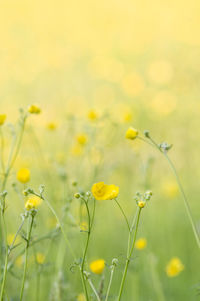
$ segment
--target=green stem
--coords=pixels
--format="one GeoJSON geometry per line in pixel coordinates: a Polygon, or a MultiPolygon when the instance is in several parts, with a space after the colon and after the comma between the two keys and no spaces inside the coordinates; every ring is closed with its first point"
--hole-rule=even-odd
{"type": "Polygon", "coordinates": [[[20,301],[24,300],[23,299],[24,288],[26,276],[27,270],[28,254],[29,245],[31,236],[32,228],[33,226],[34,216],[31,215],[31,221],[30,226],[28,230],[26,242],[25,253],[25,259],[24,270],[23,274],[21,290],[20,295],[20,301]]]}
{"type": "Polygon", "coordinates": [[[75,254],[67,237],[64,230],[59,218],[57,214],[52,206],[47,199],[37,194],[34,194],[42,198],[46,203],[48,207],[52,213],[55,217],[60,228],[63,235],[65,241],[67,245],[68,246],[72,256],[73,256],[73,259],[76,260],[76,258],[75,254]]]}
{"type": "Polygon", "coordinates": [[[123,215],[127,225],[129,232],[130,232],[131,228],[130,230],[130,226],[128,220],[124,211],[121,206],[117,200],[118,199],[114,199],[120,210],[122,214],[123,215]]]}
{"type": "Polygon", "coordinates": [[[87,202],[83,198],[86,207],[88,218],[88,225],[87,238],[84,252],[82,261],[81,266],[81,276],[84,290],[86,298],[87,301],[89,300],[87,289],[87,287],[84,275],[84,267],[85,263],[86,255],[88,248],[90,238],[91,228],[91,221],[89,209],[87,202]]]}
{"type": "Polygon", "coordinates": [[[1,142],[1,155],[0,159],[1,157],[1,163],[3,175],[5,172],[4,157],[4,139],[3,132],[0,126],[0,130],[1,142]]]}
{"type": "Polygon", "coordinates": [[[1,290],[0,301],[3,301],[4,293],[5,286],[7,273],[8,259],[8,252],[7,237],[7,233],[5,219],[3,212],[2,213],[2,218],[4,231],[4,235],[6,250],[5,262],[4,267],[4,271],[2,283],[1,290]]]}
{"type": "Polygon", "coordinates": [[[114,271],[115,267],[115,265],[113,265],[111,269],[110,279],[109,282],[106,295],[105,301],[109,301],[108,300],[109,295],[112,282],[113,278],[114,271]]]}
{"type": "Polygon", "coordinates": [[[90,278],[89,277],[88,282],[96,297],[98,301],[102,301],[101,300],[92,282],[90,278]]]}
{"type": "Polygon", "coordinates": [[[150,264],[150,268],[155,291],[158,299],[156,300],[161,301],[165,301],[165,299],[162,288],[160,280],[158,276],[158,274],[156,268],[156,263],[155,258],[153,254],[149,254],[149,260],[148,260],[150,264]]]}
{"type": "Polygon", "coordinates": [[[120,301],[121,299],[122,294],[124,286],[127,273],[130,262],[131,257],[132,255],[136,240],[138,228],[140,218],[141,210],[143,208],[139,208],[136,224],[136,227],[134,235],[131,249],[128,256],[126,260],[126,264],[125,266],[123,275],[120,287],[118,298],[117,300],[120,301]]]}
{"type": "MultiPolygon", "coordinates": [[[[194,221],[192,215],[188,200],[185,193],[179,177],[175,167],[173,163],[167,154],[167,152],[161,150],[161,149],[155,141],[149,136],[149,138],[152,143],[149,143],[148,140],[144,139],[142,139],[143,141],[156,147],[157,150],[162,153],[168,162],[175,176],[178,186],[183,198],[184,203],[189,220],[191,224],[194,235],[198,246],[200,249],[200,237],[194,221]]],[[[141,140],[141,137],[140,138],[141,140]]]]}

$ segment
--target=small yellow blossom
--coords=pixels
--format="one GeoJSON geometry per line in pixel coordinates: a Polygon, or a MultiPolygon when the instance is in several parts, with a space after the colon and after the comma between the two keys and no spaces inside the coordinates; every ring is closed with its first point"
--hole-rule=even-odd
{"type": "Polygon", "coordinates": [[[146,204],[146,202],[144,201],[140,201],[137,203],[140,208],[144,208],[146,204]]]}
{"type": "Polygon", "coordinates": [[[52,131],[56,130],[57,126],[58,125],[54,122],[49,122],[48,124],[47,122],[46,128],[51,131],[52,131]]]}
{"type": "Polygon", "coordinates": [[[108,185],[103,183],[105,182],[101,182],[93,184],[92,189],[91,188],[92,193],[96,200],[109,200],[113,199],[117,197],[119,193],[119,187],[112,184],[113,185],[108,185]]]}
{"type": "Polygon", "coordinates": [[[89,120],[94,121],[98,119],[98,115],[96,111],[92,110],[88,112],[88,118],[89,120]]]}
{"type": "Polygon", "coordinates": [[[0,114],[0,126],[4,124],[7,116],[5,115],[7,114],[0,114]]]}
{"type": "Polygon", "coordinates": [[[22,168],[18,170],[17,175],[17,180],[22,183],[26,183],[30,181],[30,170],[26,168],[22,168]]]}
{"type": "Polygon", "coordinates": [[[135,140],[133,139],[137,138],[138,134],[138,130],[131,127],[126,131],[125,137],[128,139],[135,140]]]}
{"type": "Polygon", "coordinates": [[[87,231],[88,229],[88,223],[86,222],[82,222],[80,225],[80,230],[83,231],[87,231]]]}
{"type": "Polygon", "coordinates": [[[87,143],[88,139],[88,138],[86,134],[81,134],[76,137],[77,141],[80,145],[85,145],[87,143]]]}
{"type": "Polygon", "coordinates": [[[125,113],[124,113],[123,117],[123,121],[126,122],[128,122],[132,120],[133,116],[131,112],[127,112],[125,113]]]}
{"type": "Polygon", "coordinates": [[[37,263],[42,265],[44,263],[45,259],[45,255],[41,253],[37,253],[36,255],[36,259],[37,263]]]}
{"type": "Polygon", "coordinates": [[[135,244],[135,248],[139,250],[141,250],[145,248],[146,248],[147,244],[147,240],[145,238],[141,238],[137,240],[135,244]]]}
{"type": "Polygon", "coordinates": [[[92,261],[90,264],[90,269],[93,273],[98,274],[102,274],[104,270],[105,266],[105,261],[102,259],[97,259],[99,260],[92,261]]]}
{"type": "Polygon", "coordinates": [[[26,211],[27,210],[35,209],[41,204],[42,200],[40,197],[34,195],[30,195],[32,196],[29,196],[25,204],[26,211]]]}
{"type": "Polygon", "coordinates": [[[184,270],[184,266],[178,257],[173,257],[175,258],[172,258],[169,262],[166,267],[166,273],[168,277],[174,277],[178,275],[179,275],[180,272],[184,270]]]}
{"type": "Polygon", "coordinates": [[[30,105],[28,109],[28,112],[32,114],[38,114],[42,111],[41,110],[37,105],[33,104],[34,105],[30,105]]]}
{"type": "Polygon", "coordinates": [[[82,293],[77,296],[77,301],[86,301],[85,295],[82,293]]]}
{"type": "MultiPolygon", "coordinates": [[[[7,239],[8,246],[9,245],[11,245],[12,244],[15,237],[15,234],[8,234],[7,239]]],[[[15,241],[14,245],[18,244],[20,240],[19,236],[17,236],[15,241]]]]}

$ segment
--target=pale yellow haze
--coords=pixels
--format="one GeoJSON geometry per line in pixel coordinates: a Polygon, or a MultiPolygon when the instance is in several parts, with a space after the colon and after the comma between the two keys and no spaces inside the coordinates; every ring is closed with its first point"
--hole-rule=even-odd
{"type": "Polygon", "coordinates": [[[2,81],[13,78],[23,81],[28,82],[35,78],[37,74],[41,72],[49,66],[57,68],[61,68],[71,63],[74,57],[81,55],[85,50],[94,55],[103,54],[107,54],[113,50],[113,47],[125,54],[145,50],[145,48],[156,42],[158,46],[160,42],[165,44],[176,41],[194,45],[200,45],[200,21],[199,17],[200,5],[200,1],[196,0],[187,1],[177,0],[159,1],[161,0],[142,0],[138,1],[130,0],[119,1],[113,0],[104,0],[100,1],[94,0],[75,0],[71,1],[63,0],[54,1],[40,0],[2,0],[0,4],[0,25],[1,47],[0,70],[2,71],[0,77],[2,81]]]}

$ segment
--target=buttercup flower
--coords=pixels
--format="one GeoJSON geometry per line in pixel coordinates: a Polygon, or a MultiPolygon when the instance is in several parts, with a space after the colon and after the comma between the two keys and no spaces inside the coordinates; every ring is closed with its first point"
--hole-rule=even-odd
{"type": "Polygon", "coordinates": [[[105,261],[102,259],[97,259],[99,260],[92,261],[90,264],[90,269],[93,273],[98,274],[102,274],[104,270],[105,266],[105,261]]]}
{"type": "Polygon", "coordinates": [[[30,105],[28,109],[28,112],[32,114],[38,114],[42,111],[41,110],[37,105],[33,104],[34,105],[30,105]]]}
{"type": "Polygon", "coordinates": [[[4,124],[7,116],[5,115],[7,114],[0,114],[0,126],[4,124]]]}
{"type": "Polygon", "coordinates": [[[88,112],[88,119],[92,121],[95,121],[98,117],[98,115],[96,111],[92,110],[88,112]]]}
{"type": "Polygon", "coordinates": [[[77,301],[86,301],[85,295],[82,293],[77,296],[77,301]]]}
{"type": "Polygon", "coordinates": [[[22,183],[26,183],[30,181],[30,170],[26,168],[22,168],[18,170],[17,175],[17,180],[22,183]]]}
{"type": "Polygon", "coordinates": [[[145,201],[140,201],[136,204],[138,204],[138,207],[143,208],[145,207],[146,203],[145,201]]]}
{"type": "Polygon", "coordinates": [[[28,211],[32,209],[36,209],[41,203],[42,201],[40,197],[34,195],[30,195],[32,196],[29,196],[25,204],[26,211],[27,209],[28,211]]]}
{"type": "Polygon", "coordinates": [[[45,260],[45,255],[41,253],[37,253],[36,256],[36,260],[38,264],[43,264],[45,260]]]}
{"type": "Polygon", "coordinates": [[[85,145],[87,143],[88,139],[87,135],[85,134],[81,134],[77,136],[77,142],[81,145],[85,145]]]}
{"type": "Polygon", "coordinates": [[[92,193],[96,200],[109,200],[113,199],[117,197],[119,193],[119,187],[112,184],[113,185],[108,185],[103,183],[105,182],[101,182],[93,184],[92,189],[91,188],[92,193]]]}
{"type": "Polygon", "coordinates": [[[172,258],[169,262],[166,267],[166,273],[168,277],[174,277],[180,274],[180,272],[184,270],[184,266],[178,257],[173,257],[175,258],[172,258]]]}
{"type": "Polygon", "coordinates": [[[136,138],[137,138],[138,134],[138,130],[131,127],[126,131],[125,137],[128,139],[133,140],[136,138]]]}
{"type": "Polygon", "coordinates": [[[140,250],[144,249],[147,245],[147,240],[145,238],[141,238],[137,240],[135,244],[135,248],[139,250],[140,250]]]}
{"type": "Polygon", "coordinates": [[[58,125],[54,122],[49,122],[46,126],[47,129],[51,131],[52,131],[56,130],[57,126],[58,125]]]}

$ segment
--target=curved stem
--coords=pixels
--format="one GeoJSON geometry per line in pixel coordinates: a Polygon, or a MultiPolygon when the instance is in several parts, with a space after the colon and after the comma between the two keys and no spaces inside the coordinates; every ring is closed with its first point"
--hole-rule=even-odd
{"type": "Polygon", "coordinates": [[[168,162],[175,176],[178,186],[183,198],[184,203],[189,220],[191,224],[194,235],[198,246],[200,249],[200,236],[194,222],[189,204],[188,200],[185,193],[179,177],[175,167],[173,163],[167,154],[167,152],[161,150],[161,149],[155,141],[149,136],[149,138],[152,143],[149,143],[149,141],[141,137],[139,137],[140,139],[154,147],[156,147],[157,150],[162,153],[168,162]]]}
{"type": "Polygon", "coordinates": [[[33,224],[34,218],[35,217],[31,215],[31,221],[30,226],[28,230],[26,242],[25,253],[25,259],[24,270],[23,274],[21,290],[20,295],[20,301],[24,300],[23,299],[24,287],[26,277],[27,269],[28,255],[28,251],[31,235],[33,224]]]}
{"type": "Polygon", "coordinates": [[[138,228],[140,217],[141,212],[141,208],[139,208],[137,219],[135,232],[134,234],[132,246],[128,256],[126,260],[126,264],[125,266],[123,275],[120,287],[118,298],[117,300],[120,301],[121,299],[122,294],[124,286],[127,273],[128,269],[128,268],[132,254],[134,248],[137,235],[138,228]]]}
{"type": "Polygon", "coordinates": [[[121,212],[125,219],[129,232],[130,232],[130,226],[128,220],[124,211],[121,206],[117,200],[118,199],[114,199],[118,206],[121,212]]]}
{"type": "Polygon", "coordinates": [[[92,279],[88,279],[88,284],[89,282],[90,286],[92,289],[98,301],[102,301],[101,300],[91,280],[92,279]]]}
{"type": "Polygon", "coordinates": [[[6,249],[5,252],[6,250],[5,262],[4,267],[4,271],[2,283],[1,290],[0,301],[3,301],[4,293],[5,286],[7,273],[8,259],[8,252],[7,237],[7,233],[5,219],[4,215],[2,212],[2,217],[4,232],[4,236],[6,249]]]}
{"type": "Polygon", "coordinates": [[[107,291],[105,301],[109,301],[108,300],[109,295],[112,282],[113,278],[113,277],[115,266],[114,264],[111,269],[110,279],[109,282],[107,291]]]}

